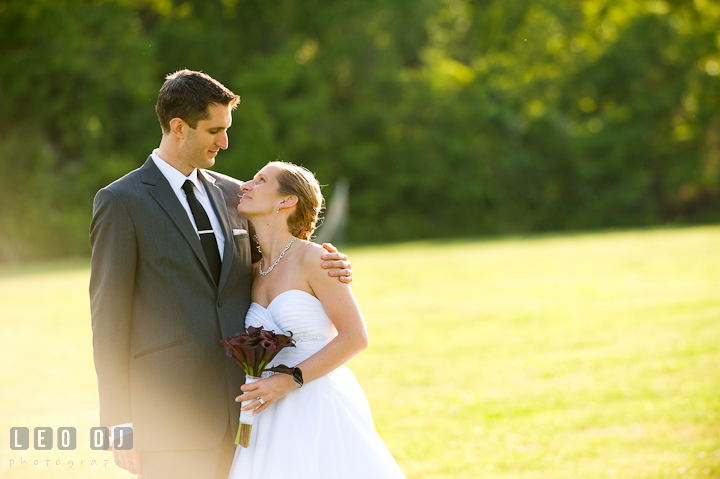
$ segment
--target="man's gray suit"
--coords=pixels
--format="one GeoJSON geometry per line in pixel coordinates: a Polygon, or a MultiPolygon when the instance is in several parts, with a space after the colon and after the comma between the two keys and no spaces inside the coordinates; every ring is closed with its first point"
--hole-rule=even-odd
{"type": "Polygon", "coordinates": [[[101,425],[106,427],[132,422],[134,427],[134,447],[142,451],[205,449],[215,447],[225,438],[229,424],[233,438],[237,429],[240,407],[233,399],[239,394],[244,375],[240,367],[226,355],[219,342],[223,338],[244,330],[244,318],[250,303],[252,249],[248,222],[237,213],[241,182],[211,171],[199,170],[198,177],[203,182],[226,239],[219,285],[215,284],[205,259],[201,243],[186,212],[165,178],[152,160],[148,159],[145,165],[99,191],[95,199],[90,235],[93,252],[90,291],[95,365],[99,384],[101,425]]]}

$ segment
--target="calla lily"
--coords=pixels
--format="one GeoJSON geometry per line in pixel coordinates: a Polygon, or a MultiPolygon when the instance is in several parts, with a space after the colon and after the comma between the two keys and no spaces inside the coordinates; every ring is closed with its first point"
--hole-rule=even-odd
{"type": "MultiPolygon", "coordinates": [[[[283,348],[295,346],[291,331],[288,335],[279,334],[256,327],[249,326],[245,333],[240,333],[220,341],[221,346],[225,346],[228,357],[233,357],[244,370],[247,376],[258,378],[268,365],[283,348]]],[[[251,418],[244,420],[241,413],[241,421],[235,443],[248,448],[252,422],[251,418]]],[[[267,370],[279,372],[287,372],[290,368],[281,365],[276,368],[272,368],[267,370]]]]}
{"type": "Polygon", "coordinates": [[[266,365],[272,361],[279,351],[287,347],[296,347],[291,335],[275,334],[274,332],[265,330],[261,327],[250,326],[245,333],[240,333],[222,340],[220,344],[225,346],[228,357],[233,357],[248,375],[258,377],[262,374],[266,365]]]}

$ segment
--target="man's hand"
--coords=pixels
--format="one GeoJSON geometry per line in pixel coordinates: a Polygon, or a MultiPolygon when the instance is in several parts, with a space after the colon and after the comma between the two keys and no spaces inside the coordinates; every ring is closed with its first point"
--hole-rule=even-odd
{"type": "Polygon", "coordinates": [[[329,269],[328,274],[330,276],[337,277],[342,282],[349,284],[352,282],[352,266],[346,255],[339,253],[337,249],[331,243],[323,243],[323,247],[329,252],[322,256],[323,261],[322,268],[329,269]]]}
{"type": "Polygon", "coordinates": [[[134,448],[127,450],[118,450],[113,448],[113,452],[114,460],[117,466],[128,471],[132,474],[140,474],[142,470],[140,455],[139,451],[134,448]]]}

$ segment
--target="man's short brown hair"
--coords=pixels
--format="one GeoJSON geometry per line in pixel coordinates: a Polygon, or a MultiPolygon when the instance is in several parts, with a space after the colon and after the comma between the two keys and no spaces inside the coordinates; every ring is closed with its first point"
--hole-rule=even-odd
{"type": "Polygon", "coordinates": [[[185,69],[168,75],[159,93],[156,111],[161,126],[164,133],[170,132],[170,121],[174,118],[182,118],[191,128],[195,129],[199,121],[209,118],[208,107],[212,105],[228,105],[234,110],[241,98],[219,82],[204,73],[185,69]]]}

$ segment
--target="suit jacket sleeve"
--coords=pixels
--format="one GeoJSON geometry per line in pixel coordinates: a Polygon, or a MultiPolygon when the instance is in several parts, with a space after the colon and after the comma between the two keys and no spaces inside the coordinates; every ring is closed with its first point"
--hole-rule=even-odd
{"type": "Polygon", "coordinates": [[[95,197],[90,233],[92,251],[90,288],[91,314],[93,337],[94,360],[98,381],[100,404],[100,421],[103,427],[132,422],[129,373],[130,355],[130,340],[137,254],[137,245],[132,219],[119,197],[112,190],[102,189],[95,197]]]}

